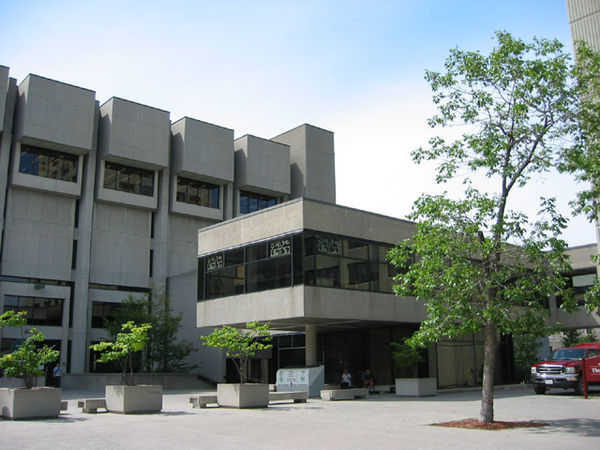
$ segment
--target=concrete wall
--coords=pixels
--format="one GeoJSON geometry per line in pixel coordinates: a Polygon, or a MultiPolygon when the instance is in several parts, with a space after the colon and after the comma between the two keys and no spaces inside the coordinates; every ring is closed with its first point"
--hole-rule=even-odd
{"type": "Polygon", "coordinates": [[[9,68],[5,66],[0,66],[0,134],[4,129],[4,123],[7,97],[8,93],[9,79],[9,68]]]}
{"type": "Polygon", "coordinates": [[[335,165],[333,133],[311,125],[305,124],[272,138],[273,141],[285,144],[290,146],[291,174],[291,198],[303,197],[330,203],[336,203],[335,186],[335,165]]]}
{"type": "Polygon", "coordinates": [[[597,0],[567,0],[567,5],[572,36],[574,40],[582,40],[587,42],[590,46],[596,50],[600,50],[600,2],[597,0]]]}
{"type": "Polygon", "coordinates": [[[236,188],[276,196],[284,194],[290,194],[290,150],[289,146],[250,135],[246,135],[234,141],[235,155],[236,188]]]}
{"type": "Polygon", "coordinates": [[[99,148],[100,158],[124,164],[132,164],[136,167],[146,168],[154,170],[168,166],[169,160],[170,123],[168,112],[119,98],[113,97],[100,107],[100,125],[99,148]]]}
{"type": "Polygon", "coordinates": [[[194,179],[201,179],[217,183],[224,182],[232,182],[234,178],[234,161],[233,130],[186,117],[185,117],[172,124],[171,173],[194,179]]]}
{"type": "Polygon", "coordinates": [[[71,280],[71,266],[74,232],[73,219],[75,200],[70,198],[38,192],[12,188],[8,193],[4,234],[4,244],[2,254],[2,274],[5,275],[51,279],[56,280],[71,280]]]}
{"type": "Polygon", "coordinates": [[[150,229],[151,212],[140,209],[97,202],[94,213],[95,218],[92,235],[90,269],[90,283],[111,284],[125,286],[149,287],[150,229]]]}
{"type": "Polygon", "coordinates": [[[95,93],[89,90],[51,80],[35,75],[29,75],[18,87],[19,100],[17,108],[16,137],[19,141],[46,148],[80,153],[84,153],[92,148],[94,125],[95,101],[95,93]]]}

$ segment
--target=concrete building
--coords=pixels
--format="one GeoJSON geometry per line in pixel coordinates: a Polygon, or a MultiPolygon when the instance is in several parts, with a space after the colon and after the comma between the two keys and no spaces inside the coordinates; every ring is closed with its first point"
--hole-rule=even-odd
{"type": "MultiPolygon", "coordinates": [[[[409,335],[425,317],[424,307],[413,298],[394,297],[392,290],[393,268],[385,261],[386,250],[415,231],[411,222],[336,205],[334,141],[332,132],[305,124],[270,139],[248,135],[235,139],[233,130],[187,117],[171,122],[169,112],[115,97],[100,105],[93,91],[30,74],[19,83],[0,65],[0,309],[27,310],[30,323],[43,330],[50,344],[61,350],[60,361],[70,375],[101,371],[88,345],[107,337],[102,321],[128,296],[140,297],[154,287],[166,289],[175,310],[184,314],[179,338],[195,342],[214,327],[225,324],[240,326],[251,320],[267,321],[276,332],[273,349],[251,363],[249,378],[272,381],[277,368],[324,364],[326,381],[336,383],[343,367],[356,374],[370,366],[380,384],[390,384],[397,373],[391,361],[390,343],[409,335]]],[[[483,360],[483,341],[476,335],[463,341],[441,342],[429,349],[427,361],[419,367],[420,374],[436,376],[440,387],[475,383],[483,360]]],[[[220,352],[200,346],[190,361],[199,365],[197,372],[212,380],[227,379],[231,368],[220,352]]],[[[590,282],[590,248],[572,249],[574,264],[579,268],[572,281],[577,288],[590,282]]],[[[510,338],[503,340],[500,382],[512,381],[510,338]]],[[[0,351],[10,351],[21,337],[17,330],[3,329],[0,335],[0,351]]],[[[564,321],[551,301],[551,314],[564,321]]]]}

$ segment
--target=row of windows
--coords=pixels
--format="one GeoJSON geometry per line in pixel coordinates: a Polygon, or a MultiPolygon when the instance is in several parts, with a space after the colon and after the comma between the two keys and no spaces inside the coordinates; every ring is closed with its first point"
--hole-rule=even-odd
{"type": "Polygon", "coordinates": [[[63,304],[63,299],[36,297],[23,296],[5,295],[4,300],[4,311],[13,310],[17,312],[24,311],[27,313],[27,320],[29,325],[46,326],[62,326],[63,304]]]}
{"type": "Polygon", "coordinates": [[[60,180],[70,182],[77,182],[77,174],[78,156],[71,154],[26,145],[22,145],[19,164],[19,172],[21,173],[60,180]]]}
{"type": "Polygon", "coordinates": [[[203,300],[302,284],[317,286],[380,292],[392,293],[393,277],[396,273],[395,268],[386,262],[386,255],[391,246],[372,242],[320,233],[306,231],[302,233],[277,238],[267,241],[213,254],[199,258],[198,299],[203,300]]]}
{"type": "MultiPolygon", "coordinates": [[[[66,153],[26,145],[22,145],[20,159],[19,172],[27,174],[73,182],[77,182],[77,172],[78,156],[66,153]]],[[[154,193],[154,175],[153,171],[105,161],[103,188],[153,197],[154,193]]],[[[214,184],[178,177],[177,182],[176,201],[206,207],[218,209],[220,207],[219,196],[220,187],[214,184]]],[[[240,191],[240,213],[245,214],[264,209],[277,204],[277,198],[270,196],[240,191]]]]}

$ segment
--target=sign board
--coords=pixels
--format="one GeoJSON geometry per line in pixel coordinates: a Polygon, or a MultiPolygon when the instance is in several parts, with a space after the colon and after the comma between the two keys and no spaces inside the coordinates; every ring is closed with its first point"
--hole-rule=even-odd
{"type": "Polygon", "coordinates": [[[320,397],[320,391],[324,386],[324,366],[317,366],[319,367],[300,368],[278,369],[276,376],[276,388],[278,392],[287,391],[303,391],[308,392],[310,397],[320,397]]]}
{"type": "Polygon", "coordinates": [[[585,359],[586,377],[586,381],[589,383],[593,383],[600,382],[600,355],[595,357],[585,359]]]}

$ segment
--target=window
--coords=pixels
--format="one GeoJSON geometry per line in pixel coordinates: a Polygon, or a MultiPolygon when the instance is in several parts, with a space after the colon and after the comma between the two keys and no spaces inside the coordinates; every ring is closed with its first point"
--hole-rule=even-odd
{"type": "Polygon", "coordinates": [[[104,302],[100,302],[92,301],[92,313],[91,324],[92,328],[104,328],[104,320],[112,320],[114,312],[119,309],[121,305],[120,303],[104,302]]]}
{"type": "Polygon", "coordinates": [[[218,209],[219,207],[219,186],[210,183],[202,182],[180,177],[177,177],[177,186],[176,201],[206,207],[218,209]]]}
{"type": "Polygon", "coordinates": [[[26,145],[22,145],[19,164],[19,171],[20,173],[55,179],[70,182],[77,182],[77,172],[78,156],[71,154],[26,145]]]}
{"type": "Polygon", "coordinates": [[[5,295],[4,300],[4,310],[24,311],[27,313],[27,317],[28,325],[49,326],[62,326],[63,299],[32,297],[5,295]]]}
{"type": "Polygon", "coordinates": [[[104,179],[104,188],[153,197],[154,193],[154,172],[152,171],[118,164],[110,162],[105,162],[104,179]]]}
{"type": "Polygon", "coordinates": [[[240,214],[246,214],[260,210],[277,204],[277,199],[274,197],[242,191],[240,193],[240,214]]]}

